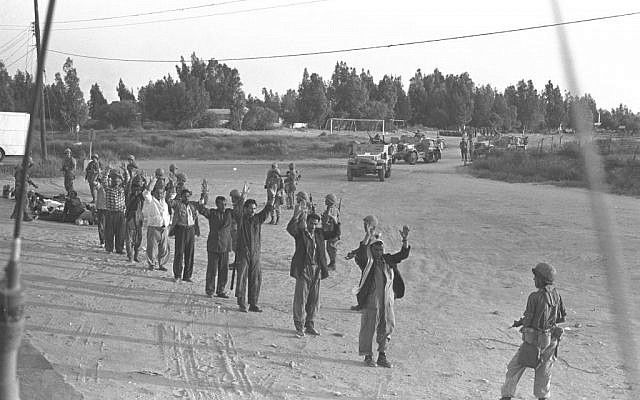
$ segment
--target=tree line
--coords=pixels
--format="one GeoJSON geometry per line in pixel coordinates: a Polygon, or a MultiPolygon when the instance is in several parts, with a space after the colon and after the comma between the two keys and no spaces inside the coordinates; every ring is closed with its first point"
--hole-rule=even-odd
{"type": "MultiPolygon", "coordinates": [[[[501,91],[488,84],[477,85],[468,73],[445,75],[437,69],[425,75],[419,68],[410,80],[406,92],[401,76],[385,75],[377,82],[369,71],[359,71],[341,61],[337,62],[329,80],[325,80],[317,73],[310,73],[305,67],[298,89],[289,89],[282,95],[263,87],[261,96],[245,95],[238,70],[214,59],[205,61],[192,54],[188,63],[183,57],[176,67],[175,78],[169,74],[138,89],[137,94],[120,79],[116,87],[119,101],[107,102],[97,82],[90,87],[89,100],[85,101],[72,59],[68,58],[52,83],[45,86],[45,116],[60,129],[72,130],[78,125],[91,128],[128,127],[139,121],[162,121],[176,128],[217,126],[219,117],[206,111],[214,108],[230,110],[229,127],[233,129],[269,129],[279,121],[289,124],[303,121],[313,127],[323,128],[328,118],[405,119],[409,125],[420,125],[443,129],[457,129],[467,126],[504,131],[553,131],[572,128],[572,116],[579,112],[584,120],[601,122],[602,128],[614,130],[623,125],[628,132],[640,132],[640,114],[634,113],[622,104],[611,110],[600,109],[590,94],[578,95],[565,91],[550,81],[539,91],[530,80],[523,79],[501,91]]],[[[33,77],[27,72],[17,71],[12,78],[0,61],[0,111],[28,111],[34,86],[33,77]]]]}

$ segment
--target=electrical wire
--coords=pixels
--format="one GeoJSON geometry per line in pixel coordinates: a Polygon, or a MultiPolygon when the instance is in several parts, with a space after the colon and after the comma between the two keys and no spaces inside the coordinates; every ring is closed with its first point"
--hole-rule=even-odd
{"type": "MultiPolygon", "coordinates": [[[[474,38],[505,34],[556,27],[626,17],[640,15],[640,11],[583,19],[524,27],[479,33],[454,36],[416,41],[358,47],[352,48],[296,53],[273,55],[227,58],[215,59],[221,62],[258,60],[299,57],[306,56],[331,54],[353,52],[395,47],[408,46],[474,38]]],[[[82,58],[109,61],[156,63],[179,63],[179,60],[146,59],[114,58],[95,56],[49,49],[50,52],[64,55],[82,58]]]]}
{"type": "MultiPolygon", "coordinates": [[[[19,51],[24,49],[24,47],[27,47],[30,41],[30,37],[27,37],[25,41],[24,39],[23,42],[16,46],[15,45],[15,50],[8,56],[2,59],[5,63],[9,63],[9,60],[19,51]]],[[[15,62],[11,62],[11,66],[12,65],[16,62],[14,61],[15,62]]]]}
{"type": "Polygon", "coordinates": [[[0,52],[1,52],[8,48],[14,46],[12,45],[19,41],[23,40],[22,36],[29,32],[29,27],[11,39],[0,46],[0,52]]]}
{"type": "Polygon", "coordinates": [[[87,30],[109,28],[144,25],[165,22],[171,22],[188,20],[206,18],[216,16],[240,14],[258,11],[262,11],[306,5],[317,3],[326,2],[330,0],[311,0],[302,2],[290,3],[264,7],[241,10],[223,12],[192,16],[165,19],[161,19],[149,21],[127,23],[108,25],[89,26],[73,28],[54,28],[53,31],[68,31],[87,30]]]}
{"type": "Polygon", "coordinates": [[[7,70],[9,68],[23,59],[24,59],[28,56],[30,52],[34,51],[34,49],[33,48],[29,48],[26,53],[6,66],[7,70]]]}
{"type": "Polygon", "coordinates": [[[122,15],[117,16],[101,17],[85,19],[65,20],[60,21],[56,21],[56,24],[76,23],[81,22],[86,22],[118,19],[125,18],[129,18],[145,16],[166,13],[192,10],[237,3],[251,1],[253,0],[231,0],[222,2],[212,3],[202,5],[185,7],[153,11],[122,15]]]}

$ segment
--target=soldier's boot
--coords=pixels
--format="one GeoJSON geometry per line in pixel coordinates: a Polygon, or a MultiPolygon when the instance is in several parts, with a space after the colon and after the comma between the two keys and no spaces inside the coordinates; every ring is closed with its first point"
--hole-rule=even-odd
{"type": "Polygon", "coordinates": [[[388,360],[386,357],[386,355],[384,352],[380,352],[377,361],[377,365],[387,368],[391,368],[393,366],[392,365],[388,360]]]}

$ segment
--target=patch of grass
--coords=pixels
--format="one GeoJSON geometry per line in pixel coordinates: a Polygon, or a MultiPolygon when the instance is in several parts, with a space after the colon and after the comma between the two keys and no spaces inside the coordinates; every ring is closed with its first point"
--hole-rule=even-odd
{"type": "MultiPolygon", "coordinates": [[[[545,151],[541,152],[535,151],[496,151],[483,158],[475,160],[471,166],[470,172],[477,177],[510,182],[541,182],[550,183],[561,186],[580,187],[587,187],[583,158],[576,143],[567,143],[555,152],[545,151]]],[[[611,193],[640,196],[640,160],[636,160],[617,156],[608,156],[603,158],[606,180],[611,193]]]]}

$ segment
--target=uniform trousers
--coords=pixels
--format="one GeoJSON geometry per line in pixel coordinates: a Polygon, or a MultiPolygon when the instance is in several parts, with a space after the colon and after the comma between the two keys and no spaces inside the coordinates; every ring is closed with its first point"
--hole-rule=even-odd
{"type": "MultiPolygon", "coordinates": [[[[550,344],[541,352],[539,366],[534,369],[535,373],[533,391],[535,397],[540,398],[548,398],[550,395],[550,384],[552,368],[556,358],[557,341],[553,338],[550,344]]],[[[515,397],[516,388],[519,381],[527,367],[524,366],[519,363],[519,356],[522,349],[522,345],[507,366],[507,370],[504,384],[501,389],[501,395],[504,397],[515,397]]]]}

